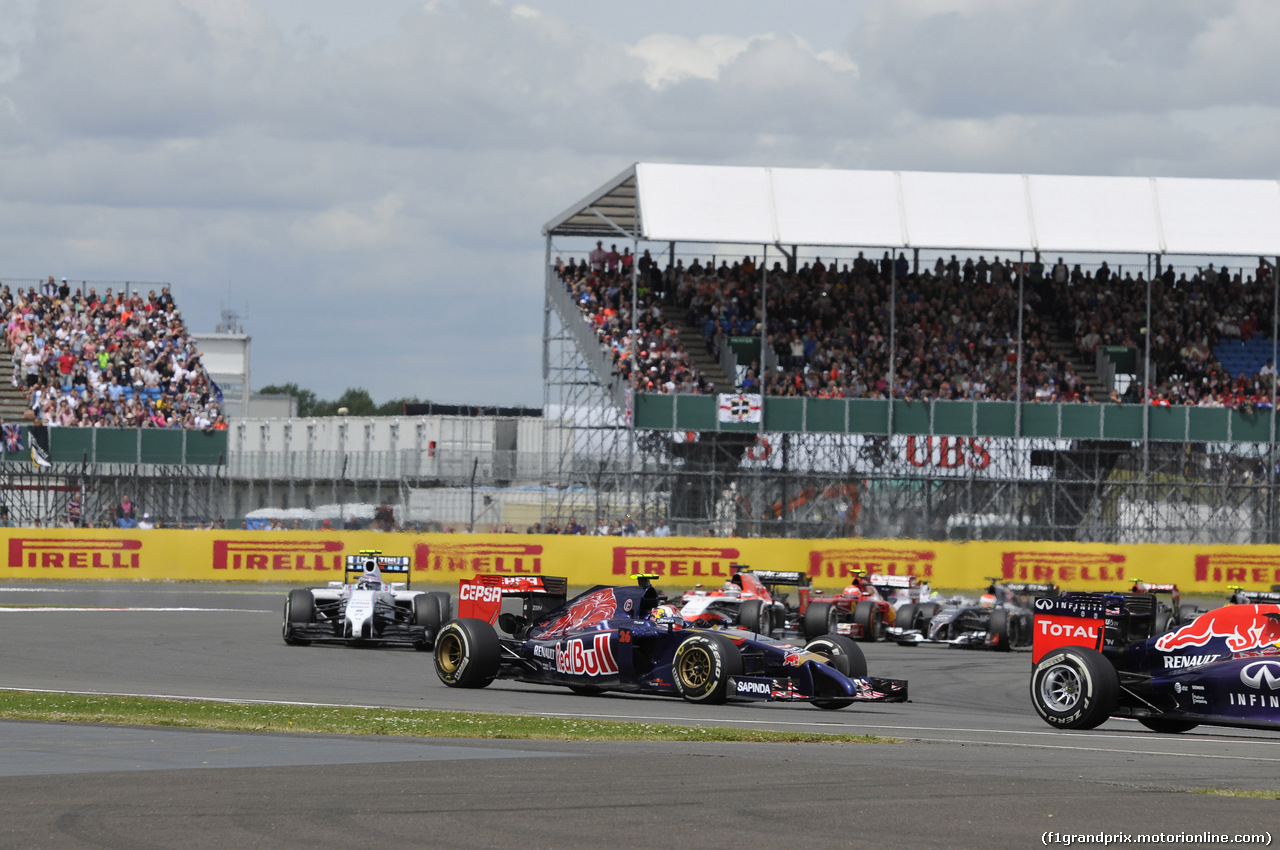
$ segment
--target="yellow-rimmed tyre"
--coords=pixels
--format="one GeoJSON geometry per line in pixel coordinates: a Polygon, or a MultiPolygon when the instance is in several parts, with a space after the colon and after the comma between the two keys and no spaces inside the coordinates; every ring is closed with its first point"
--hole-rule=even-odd
{"type": "Polygon", "coordinates": [[[675,689],[682,698],[690,702],[710,704],[719,704],[726,701],[728,694],[729,677],[741,674],[743,667],[740,651],[733,642],[719,635],[707,634],[698,634],[688,637],[677,649],[673,659],[672,672],[675,689]]]}
{"type": "Polygon", "coordinates": [[[471,618],[454,619],[441,628],[434,645],[434,664],[438,677],[446,686],[464,688],[482,688],[491,683],[497,675],[500,664],[500,643],[496,632],[488,622],[471,618]]]}
{"type": "Polygon", "coordinates": [[[284,609],[283,638],[286,644],[292,646],[310,646],[311,640],[296,637],[296,626],[310,624],[314,619],[314,598],[308,589],[292,589],[287,598],[284,609]]]}

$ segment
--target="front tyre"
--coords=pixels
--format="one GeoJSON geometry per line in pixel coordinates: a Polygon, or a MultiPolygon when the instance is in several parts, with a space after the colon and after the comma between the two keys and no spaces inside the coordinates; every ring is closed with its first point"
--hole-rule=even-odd
{"type": "Polygon", "coordinates": [[[314,621],[315,613],[314,598],[308,589],[292,589],[287,598],[284,609],[283,638],[286,644],[292,646],[306,646],[311,644],[310,640],[295,636],[299,625],[307,625],[314,621]]]}
{"type": "Polygon", "coordinates": [[[677,648],[673,659],[672,668],[675,690],[684,700],[695,703],[720,704],[727,700],[729,677],[741,674],[743,667],[739,648],[729,640],[718,635],[698,634],[690,637],[677,648]]]}
{"type": "MultiPolygon", "coordinates": [[[[829,665],[847,677],[854,678],[864,678],[867,674],[867,664],[864,654],[856,642],[845,636],[830,634],[809,641],[804,647],[804,651],[827,656],[829,665]]],[[[809,700],[814,706],[826,710],[838,710],[850,705],[856,700],[843,696],[837,697],[815,697],[809,700]]]]}
{"type": "Polygon", "coordinates": [[[1030,686],[1032,702],[1037,712],[1049,725],[1062,729],[1094,729],[1109,718],[1119,704],[1119,678],[1114,666],[1097,651],[1082,647],[1065,647],[1048,653],[1033,669],[1030,686]]]}
{"type": "Polygon", "coordinates": [[[487,621],[471,618],[454,619],[441,628],[435,642],[434,653],[434,664],[438,677],[445,686],[463,688],[482,688],[491,683],[497,675],[500,664],[500,644],[496,631],[487,621]]]}
{"type": "Polygon", "coordinates": [[[856,642],[845,636],[831,634],[815,638],[805,644],[804,651],[828,656],[828,664],[846,676],[853,678],[861,678],[867,676],[867,663],[864,654],[856,642]]]}

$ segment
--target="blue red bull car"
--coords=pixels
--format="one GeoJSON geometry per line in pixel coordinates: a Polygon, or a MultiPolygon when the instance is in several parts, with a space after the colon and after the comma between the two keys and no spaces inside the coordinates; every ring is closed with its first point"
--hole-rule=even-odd
{"type": "Polygon", "coordinates": [[[1215,609],[1164,633],[1158,631],[1161,612],[1156,598],[1151,593],[1069,593],[1035,602],[1033,665],[1030,688],[1035,711],[1050,725],[1062,729],[1091,729],[1113,716],[1130,717],[1157,732],[1183,732],[1200,725],[1280,729],[1280,604],[1237,604],[1215,609]]]}
{"type": "Polygon", "coordinates": [[[596,586],[566,602],[564,578],[481,575],[460,581],[458,617],[443,627],[435,642],[435,669],[440,680],[449,687],[480,688],[497,679],[566,686],[583,695],[611,691],[675,695],[695,703],[720,704],[730,699],[807,701],[822,709],[840,709],[857,702],[906,702],[907,682],[866,676],[866,662],[857,644],[846,638],[829,634],[799,647],[739,628],[701,628],[681,617],[677,606],[667,604],[645,576],[631,586],[596,586]]]}

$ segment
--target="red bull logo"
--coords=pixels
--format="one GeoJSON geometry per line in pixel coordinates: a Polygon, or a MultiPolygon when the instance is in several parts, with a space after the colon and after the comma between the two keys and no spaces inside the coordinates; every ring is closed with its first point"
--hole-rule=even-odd
{"type": "Polygon", "coordinates": [[[812,550],[809,557],[809,574],[811,578],[849,578],[862,573],[911,576],[922,578],[932,578],[936,551],[879,546],[866,546],[853,548],[812,550]]]}
{"type": "Polygon", "coordinates": [[[1234,605],[1220,608],[1200,616],[1190,623],[1160,637],[1155,644],[1156,649],[1165,652],[1206,645],[1215,638],[1223,638],[1228,650],[1234,653],[1243,653],[1280,643],[1280,605],[1234,605]]]}
{"type": "Polygon", "coordinates": [[[213,545],[213,570],[344,572],[343,543],[335,540],[313,541],[263,541],[238,539],[234,540],[214,540],[213,545]]]}
{"type": "Polygon", "coordinates": [[[715,578],[726,579],[731,577],[730,565],[740,557],[740,550],[730,547],[686,547],[682,548],[651,546],[618,546],[613,549],[612,570],[614,575],[648,574],[663,577],[715,578]]]}
{"type": "Polygon", "coordinates": [[[13,537],[9,541],[9,568],[60,569],[138,569],[142,541],[134,539],[74,539],[13,537]]]}
{"type": "Polygon", "coordinates": [[[1280,554],[1240,554],[1225,552],[1200,554],[1195,557],[1194,569],[1195,581],[1216,584],[1261,584],[1265,585],[1280,583],[1280,554]]]}
{"type": "Polygon", "coordinates": [[[556,671],[563,674],[595,677],[617,674],[619,669],[612,653],[608,633],[601,632],[592,638],[575,638],[559,644],[556,649],[556,671]]]}
{"type": "Polygon", "coordinates": [[[1111,583],[1124,581],[1126,557],[1122,552],[1067,552],[1007,551],[1002,553],[1001,572],[1005,581],[1026,581],[1044,583],[1085,582],[1111,583]]]}
{"type": "Polygon", "coordinates": [[[414,573],[426,573],[439,574],[459,572],[485,574],[541,574],[543,547],[538,544],[484,542],[486,543],[436,544],[422,543],[415,546],[414,573]]]}

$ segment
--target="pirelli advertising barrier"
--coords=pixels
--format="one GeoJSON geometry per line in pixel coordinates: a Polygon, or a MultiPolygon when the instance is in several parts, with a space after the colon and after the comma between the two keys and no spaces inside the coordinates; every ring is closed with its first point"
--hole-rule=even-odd
{"type": "Polygon", "coordinates": [[[1110,589],[1135,580],[1178,584],[1181,589],[1215,594],[1235,585],[1257,590],[1280,584],[1280,546],[1115,545],[1012,542],[937,542],[846,539],[822,540],[591,537],[536,535],[383,534],[367,532],[1,529],[4,551],[0,577],[7,579],[242,581],[311,584],[342,579],[344,556],[367,548],[412,558],[412,584],[449,584],[478,573],[563,575],[575,586],[624,582],[635,572],[657,574],[670,588],[719,583],[729,577],[731,564],[807,572],[816,586],[841,587],[855,570],[915,576],[941,588],[975,588],[996,575],[1010,581],[1054,582],[1066,589],[1110,589]]]}

